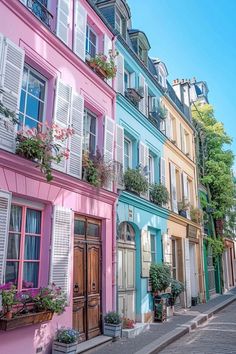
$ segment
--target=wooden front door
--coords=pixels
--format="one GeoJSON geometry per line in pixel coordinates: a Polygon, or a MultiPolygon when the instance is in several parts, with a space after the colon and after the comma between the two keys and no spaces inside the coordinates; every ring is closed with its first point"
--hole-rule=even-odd
{"type": "Polygon", "coordinates": [[[99,221],[92,219],[80,217],[76,217],[74,224],[74,268],[73,303],[73,327],[80,332],[80,340],[83,341],[94,337],[101,334],[101,263],[101,225],[99,221]]]}

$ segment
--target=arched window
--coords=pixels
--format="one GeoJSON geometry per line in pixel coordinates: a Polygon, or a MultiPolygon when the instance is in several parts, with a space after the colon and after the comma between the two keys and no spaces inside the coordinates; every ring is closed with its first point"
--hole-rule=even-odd
{"type": "Polygon", "coordinates": [[[135,233],[134,229],[130,224],[126,222],[122,222],[119,226],[118,231],[118,237],[117,235],[118,241],[119,241],[131,243],[135,243],[135,233]]]}

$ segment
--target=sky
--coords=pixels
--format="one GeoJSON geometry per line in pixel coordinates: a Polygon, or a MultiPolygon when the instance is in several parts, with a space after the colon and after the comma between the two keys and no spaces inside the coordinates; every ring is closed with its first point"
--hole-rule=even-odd
{"type": "MultiPolygon", "coordinates": [[[[189,79],[195,77],[198,81],[202,80],[207,82],[209,90],[209,101],[214,106],[216,118],[224,123],[226,131],[234,139],[231,148],[236,156],[236,0],[127,0],[131,10],[133,28],[143,30],[146,34],[149,40],[151,47],[149,54],[150,57],[158,57],[166,64],[169,74],[168,78],[171,83],[173,79],[189,79]]],[[[236,173],[236,161],[235,161],[234,169],[236,173]]]]}

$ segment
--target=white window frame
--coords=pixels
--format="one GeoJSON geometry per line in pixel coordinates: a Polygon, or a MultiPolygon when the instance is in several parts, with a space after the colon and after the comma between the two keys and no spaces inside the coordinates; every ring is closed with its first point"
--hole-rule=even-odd
{"type": "Polygon", "coordinates": [[[178,255],[177,242],[176,238],[173,238],[173,236],[171,241],[172,243],[171,247],[172,245],[172,277],[173,275],[173,270],[175,270],[176,278],[174,279],[178,280],[178,255]],[[173,256],[176,256],[174,257],[175,259],[175,267],[173,264],[173,256]],[[174,247],[175,251],[175,255],[173,252],[173,244],[175,245],[174,247]]]}
{"type": "Polygon", "coordinates": [[[153,254],[154,256],[154,263],[156,263],[157,257],[157,246],[156,233],[152,232],[150,232],[150,236],[151,250],[151,263],[153,263],[153,254]],[[152,248],[152,239],[154,239],[154,251],[152,248]]]}
{"type": "Polygon", "coordinates": [[[129,153],[128,157],[127,155],[125,155],[125,148],[124,151],[124,171],[126,171],[125,162],[125,157],[127,156],[128,158],[128,168],[132,168],[132,142],[129,138],[128,139],[126,135],[124,138],[124,145],[126,141],[127,143],[128,141],[128,149],[129,153]]]}
{"type": "Polygon", "coordinates": [[[89,44],[89,50],[90,48],[90,43],[89,36],[89,32],[91,32],[95,35],[96,39],[96,49],[95,56],[98,52],[98,34],[93,30],[89,24],[87,24],[86,31],[86,57],[90,59],[91,58],[91,54],[88,52],[87,51],[87,39],[89,44]],[[87,34],[88,32],[88,36],[87,38],[87,34]]]}
{"type": "MultiPolygon", "coordinates": [[[[42,128],[46,120],[46,115],[48,92],[48,79],[36,70],[26,63],[24,63],[24,66],[23,71],[24,73],[24,68],[27,68],[28,72],[27,87],[28,85],[29,73],[30,71],[40,78],[42,80],[45,82],[45,90],[44,101],[29,93],[28,90],[28,86],[26,90],[22,88],[22,85],[21,86],[20,97],[23,89],[26,94],[26,95],[24,107],[24,113],[19,110],[19,114],[22,114],[23,116],[23,122],[22,127],[18,127],[21,129],[23,127],[25,127],[26,112],[27,102],[27,96],[28,94],[37,99],[41,102],[43,102],[44,105],[42,117],[42,122],[40,122],[38,121],[39,124],[42,124],[42,128]]],[[[34,118],[30,117],[28,118],[32,120],[32,121],[36,121],[34,118]]],[[[22,79],[22,83],[23,83],[23,77],[22,79]]]]}
{"type": "Polygon", "coordinates": [[[115,14],[115,28],[121,35],[122,33],[122,19],[120,14],[116,9],[115,14]],[[117,19],[119,19],[119,23],[118,24],[117,19]]]}
{"type": "MultiPolygon", "coordinates": [[[[95,130],[96,128],[95,137],[95,146],[94,157],[96,154],[97,147],[98,135],[98,116],[94,113],[88,109],[86,108],[84,108],[84,116],[88,113],[96,119],[95,130]]],[[[86,150],[84,150],[84,128],[83,129],[83,140],[82,147],[83,153],[87,153],[91,154],[91,152],[86,150]]],[[[84,127],[84,125],[82,126],[84,127]]],[[[83,118],[84,120],[84,117],[83,118]]]]}

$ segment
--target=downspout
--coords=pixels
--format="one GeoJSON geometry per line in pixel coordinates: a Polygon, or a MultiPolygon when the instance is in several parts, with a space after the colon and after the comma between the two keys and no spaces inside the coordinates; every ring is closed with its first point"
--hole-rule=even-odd
{"type": "MultiPolygon", "coordinates": [[[[113,205],[113,210],[112,214],[113,222],[113,227],[112,248],[112,283],[113,281],[112,288],[112,307],[113,311],[116,311],[117,305],[117,265],[116,252],[117,248],[116,246],[116,242],[117,224],[116,226],[117,220],[116,222],[117,217],[116,213],[118,202],[118,197],[116,201],[113,205]]],[[[114,122],[116,122],[116,92],[112,100],[112,111],[114,122]]],[[[112,36],[112,48],[114,54],[115,48],[115,42],[116,36],[112,36]]],[[[117,79],[113,79],[112,81],[112,85],[113,91],[117,79]]],[[[115,157],[114,155],[114,159],[115,161],[115,157]]]]}

